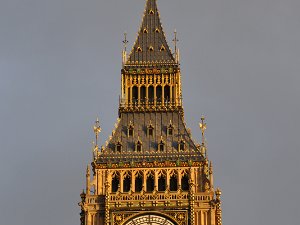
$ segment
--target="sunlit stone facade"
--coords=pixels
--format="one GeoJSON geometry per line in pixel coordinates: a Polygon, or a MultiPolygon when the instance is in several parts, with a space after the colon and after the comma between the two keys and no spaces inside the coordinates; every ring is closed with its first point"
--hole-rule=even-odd
{"type": "Polygon", "coordinates": [[[160,20],[156,0],[147,0],[142,23],[135,42],[128,56],[125,48],[128,40],[124,40],[123,62],[121,73],[121,96],[119,106],[119,117],[111,136],[102,147],[98,148],[98,137],[101,130],[97,119],[94,128],[96,138],[92,168],[88,167],[86,173],[86,189],[81,195],[81,225],[144,225],[148,224],[157,225],[221,225],[221,190],[214,187],[212,162],[207,159],[207,150],[204,138],[204,132],[206,128],[205,119],[201,118],[200,128],[202,132],[202,142],[199,144],[194,141],[191,134],[185,123],[182,101],[181,78],[179,59],[179,52],[176,45],[177,40],[176,33],[174,39],[175,49],[173,54],[167,43],[160,20]]]}

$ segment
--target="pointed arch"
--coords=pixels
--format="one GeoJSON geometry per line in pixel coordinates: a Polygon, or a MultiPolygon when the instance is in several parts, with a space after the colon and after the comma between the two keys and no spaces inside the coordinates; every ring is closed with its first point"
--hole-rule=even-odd
{"type": "Polygon", "coordinates": [[[166,173],[164,171],[160,171],[158,175],[158,191],[165,191],[166,189],[166,173]]]}
{"type": "Polygon", "coordinates": [[[157,103],[160,103],[162,100],[162,86],[160,85],[159,84],[156,88],[156,95],[157,103]]]}
{"type": "Polygon", "coordinates": [[[111,191],[114,193],[118,191],[120,184],[120,176],[119,172],[114,172],[112,176],[111,187],[111,191]]]}
{"type": "Polygon", "coordinates": [[[131,188],[131,172],[126,172],[123,177],[123,192],[129,192],[131,188]]]}
{"type": "Polygon", "coordinates": [[[188,191],[189,189],[189,178],[188,174],[185,173],[181,178],[181,189],[184,191],[188,191]]]}
{"type": "Polygon", "coordinates": [[[154,182],[154,174],[153,172],[149,172],[147,175],[146,184],[146,191],[149,192],[153,192],[154,190],[155,183],[154,182]]]}
{"type": "Polygon", "coordinates": [[[141,192],[143,188],[143,173],[141,172],[137,172],[135,176],[135,192],[141,192]]]}
{"type": "Polygon", "coordinates": [[[169,85],[165,85],[164,88],[164,101],[166,102],[170,102],[171,95],[170,94],[170,86],[169,85]]]}
{"type": "Polygon", "coordinates": [[[177,172],[176,172],[173,170],[170,175],[170,191],[177,191],[178,189],[178,176],[177,172]]]}

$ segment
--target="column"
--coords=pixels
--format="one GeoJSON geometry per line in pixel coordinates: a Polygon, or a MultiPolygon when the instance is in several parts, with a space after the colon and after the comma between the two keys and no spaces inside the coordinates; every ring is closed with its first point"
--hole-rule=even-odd
{"type": "Polygon", "coordinates": [[[170,173],[169,175],[170,171],[171,170],[167,170],[166,173],[166,185],[167,189],[170,189],[170,173]]]}
{"type": "Polygon", "coordinates": [[[120,175],[120,182],[119,180],[120,184],[119,182],[120,188],[120,192],[123,192],[123,172],[121,172],[120,175]]]}
{"type": "Polygon", "coordinates": [[[154,89],[154,106],[156,106],[157,96],[156,95],[156,91],[157,85],[153,85],[154,89]]]}
{"type": "Polygon", "coordinates": [[[135,179],[136,173],[133,172],[135,171],[132,171],[131,176],[131,191],[134,191],[135,193],[135,179]]]}
{"type": "Polygon", "coordinates": [[[139,83],[138,88],[138,104],[140,107],[141,94],[141,90],[140,92],[141,86],[139,83]]]}
{"type": "Polygon", "coordinates": [[[149,85],[147,85],[146,88],[146,105],[148,105],[149,101],[148,91],[149,85]]]}
{"type": "Polygon", "coordinates": [[[158,175],[156,171],[154,173],[154,190],[157,191],[158,191],[158,175]]]}
{"type": "Polygon", "coordinates": [[[147,176],[146,171],[143,171],[143,191],[146,192],[147,184],[146,185],[147,176]]]}

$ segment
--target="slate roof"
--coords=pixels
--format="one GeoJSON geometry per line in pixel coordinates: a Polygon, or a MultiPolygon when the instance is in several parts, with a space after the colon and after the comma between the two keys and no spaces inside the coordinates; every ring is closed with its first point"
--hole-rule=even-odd
{"type": "Polygon", "coordinates": [[[169,160],[174,161],[178,160],[185,161],[190,160],[201,161],[203,158],[200,152],[187,129],[182,116],[179,112],[148,112],[146,113],[122,113],[118,124],[112,136],[100,154],[98,159],[98,163],[104,163],[111,162],[111,163],[131,161],[137,162],[144,161],[162,161],[169,160]],[[158,145],[162,139],[165,144],[165,150],[159,152],[158,145]],[[168,135],[167,130],[171,120],[173,127],[173,135],[168,135]],[[184,151],[179,151],[178,148],[179,141],[184,141],[185,145],[184,151]],[[150,124],[153,126],[154,132],[153,136],[149,136],[147,130],[150,124]],[[138,152],[135,147],[139,140],[142,144],[142,151],[138,152]],[[132,124],[134,131],[132,136],[128,136],[128,129],[132,124]],[[116,152],[116,146],[119,142],[122,146],[121,152],[116,152]]]}
{"type": "Polygon", "coordinates": [[[126,65],[133,64],[149,63],[166,64],[176,64],[175,60],[169,47],[164,33],[160,19],[159,12],[157,8],[156,0],[147,0],[141,26],[140,27],[137,38],[129,55],[126,65]]]}

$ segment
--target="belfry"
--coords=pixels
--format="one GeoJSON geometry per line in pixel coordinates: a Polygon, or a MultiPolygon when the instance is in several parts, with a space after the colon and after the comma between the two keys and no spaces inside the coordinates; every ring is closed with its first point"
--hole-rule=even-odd
{"type": "Polygon", "coordinates": [[[186,126],[182,101],[181,77],[176,32],[174,40],[175,46],[174,52],[172,52],[167,42],[162,26],[156,0],[147,0],[142,22],[135,42],[129,55],[126,51],[127,40],[125,35],[121,76],[121,94],[119,104],[119,117],[112,134],[103,146],[98,147],[98,137],[101,130],[98,118],[93,128],[97,139],[95,140],[92,165],[87,167],[86,176],[86,189],[82,192],[80,205],[81,209],[80,217],[81,225],[200,225],[222,225],[221,194],[220,189],[214,187],[213,170],[212,162],[208,160],[206,144],[204,139],[206,124],[203,116],[199,125],[202,132],[202,139],[199,145],[192,138],[191,133],[186,126]]]}

